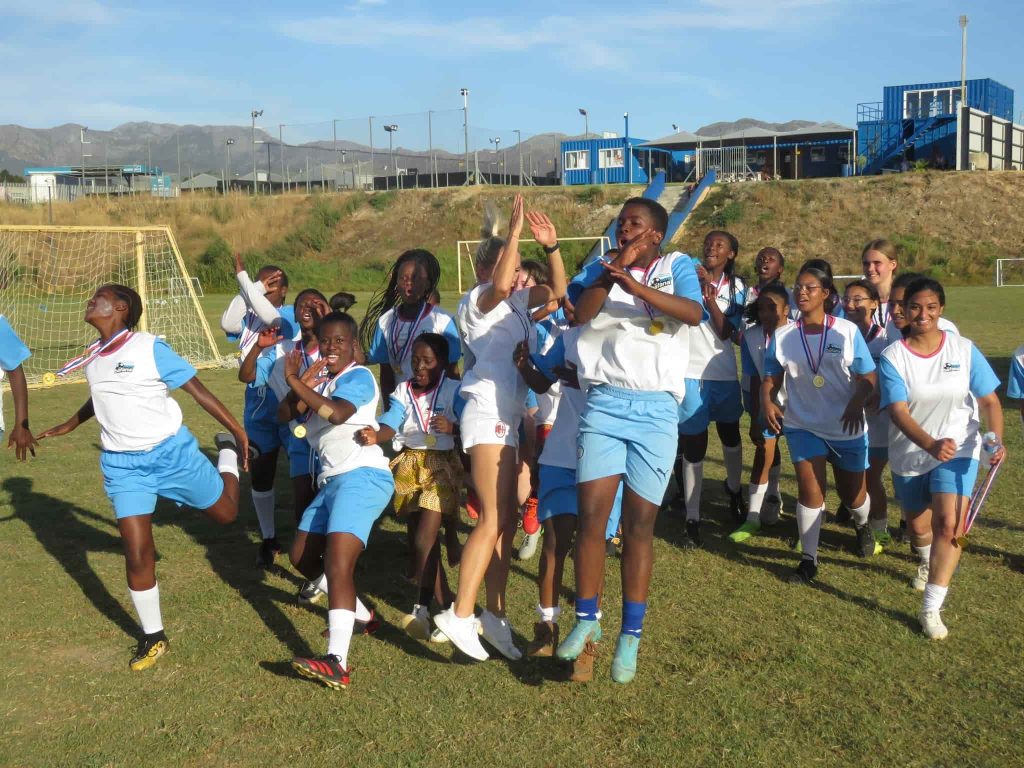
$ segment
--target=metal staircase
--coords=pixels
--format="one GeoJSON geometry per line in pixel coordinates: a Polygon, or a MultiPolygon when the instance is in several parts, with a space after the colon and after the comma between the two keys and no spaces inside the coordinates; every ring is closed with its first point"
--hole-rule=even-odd
{"type": "Polygon", "coordinates": [[[913,146],[923,137],[935,128],[950,120],[950,116],[933,116],[922,122],[910,120],[901,122],[900,126],[909,122],[917,126],[912,133],[904,139],[896,141],[886,146],[879,146],[881,142],[872,147],[874,156],[868,156],[868,161],[862,171],[862,175],[872,175],[880,172],[890,160],[904,152],[908,147],[913,146]]]}

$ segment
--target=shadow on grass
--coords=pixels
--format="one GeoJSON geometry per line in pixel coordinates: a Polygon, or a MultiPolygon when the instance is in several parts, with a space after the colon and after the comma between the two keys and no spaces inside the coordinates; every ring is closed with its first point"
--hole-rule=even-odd
{"type": "MultiPolygon", "coordinates": [[[[30,527],[41,545],[76,583],[84,595],[102,615],[131,636],[136,636],[139,630],[136,621],[113,595],[87,561],[90,552],[122,552],[122,545],[113,520],[99,515],[61,499],[34,491],[32,480],[23,477],[7,478],[1,487],[10,494],[14,515],[30,527]],[[115,530],[114,534],[99,529],[86,520],[98,522],[115,530]]],[[[127,595],[127,583],[122,584],[127,595]]]]}

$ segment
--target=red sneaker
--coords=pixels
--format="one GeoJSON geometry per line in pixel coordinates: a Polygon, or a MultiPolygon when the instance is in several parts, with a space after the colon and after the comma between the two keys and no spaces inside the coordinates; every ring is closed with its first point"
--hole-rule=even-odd
{"type": "Polygon", "coordinates": [[[479,498],[473,490],[469,489],[468,488],[466,498],[466,510],[470,519],[475,520],[479,518],[479,509],[480,505],[479,498]]]}
{"type": "Polygon", "coordinates": [[[291,665],[296,672],[304,677],[322,682],[327,686],[333,689],[340,689],[345,688],[351,683],[350,671],[342,667],[339,658],[335,656],[327,655],[319,658],[305,658],[297,657],[292,660],[291,665]]]}
{"type": "Polygon", "coordinates": [[[525,504],[522,522],[523,531],[528,535],[532,535],[538,532],[540,525],[537,515],[537,509],[538,501],[535,496],[531,496],[525,504]]]}

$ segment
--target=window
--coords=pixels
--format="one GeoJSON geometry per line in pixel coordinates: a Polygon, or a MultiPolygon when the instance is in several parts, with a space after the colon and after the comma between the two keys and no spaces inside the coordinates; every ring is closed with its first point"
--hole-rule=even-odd
{"type": "Polygon", "coordinates": [[[748,156],[752,164],[762,166],[766,164],[767,160],[767,151],[756,151],[748,156]]]}
{"type": "Polygon", "coordinates": [[[564,170],[568,171],[575,170],[585,170],[589,169],[589,151],[585,150],[578,150],[574,151],[568,151],[564,153],[564,170]]]}
{"type": "Polygon", "coordinates": [[[810,160],[815,163],[820,162],[825,162],[826,158],[826,151],[824,147],[810,147],[810,160]]]}
{"type": "Polygon", "coordinates": [[[847,164],[849,161],[849,146],[840,146],[838,150],[838,161],[842,164],[847,164]]]}
{"type": "Polygon", "coordinates": [[[960,87],[930,90],[910,91],[904,92],[904,119],[926,119],[930,117],[953,114],[960,103],[960,87]]]}
{"type": "Polygon", "coordinates": [[[612,148],[608,149],[603,149],[599,150],[599,168],[620,168],[624,167],[624,154],[622,148],[612,148]]]}

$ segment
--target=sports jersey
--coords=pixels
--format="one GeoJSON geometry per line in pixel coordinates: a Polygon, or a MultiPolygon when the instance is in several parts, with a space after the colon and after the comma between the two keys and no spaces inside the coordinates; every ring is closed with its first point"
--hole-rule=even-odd
{"type": "MultiPolygon", "coordinates": [[[[752,376],[756,375],[763,381],[765,377],[764,372],[765,355],[770,338],[766,338],[760,325],[751,325],[745,330],[741,339],[741,364],[742,376],[746,380],[747,388],[752,398],[760,398],[760,392],[750,391],[750,381],[752,376]]],[[[776,394],[776,402],[784,407],[786,386],[784,381],[782,386],[776,394]]]]}
{"type": "Polygon", "coordinates": [[[842,441],[864,436],[864,429],[854,433],[846,432],[840,418],[855,391],[854,374],[862,375],[874,371],[875,367],[865,342],[856,325],[841,318],[826,316],[822,333],[806,335],[806,347],[801,332],[803,325],[800,321],[780,327],[770,341],[765,354],[764,371],[766,376],[784,375],[787,397],[784,419],[786,430],[805,430],[824,440],[842,441]],[[817,364],[818,375],[824,378],[824,386],[816,387],[813,382],[815,375],[810,360],[817,364]]]}
{"type": "MultiPolygon", "coordinates": [[[[18,336],[4,316],[0,314],[0,383],[3,379],[5,371],[14,370],[31,356],[31,352],[18,336]]],[[[0,432],[4,431],[4,422],[2,404],[2,386],[0,386],[0,432]]]]}
{"type": "MultiPolygon", "coordinates": [[[[706,381],[735,381],[737,377],[736,358],[732,339],[722,340],[712,327],[710,320],[706,320],[697,326],[689,328],[689,362],[686,373],[686,378],[699,379],[706,381]]],[[[717,284],[718,291],[715,301],[733,329],[743,328],[743,315],[746,299],[746,287],[741,278],[735,276],[731,281],[724,273],[717,284]]]]}
{"type": "Polygon", "coordinates": [[[1015,399],[1024,399],[1024,344],[1015,350],[1011,359],[1011,364],[1010,373],[1007,390],[1008,397],[1015,399]]]}
{"type": "MultiPolygon", "coordinates": [[[[577,466],[577,439],[580,417],[586,404],[586,391],[565,385],[558,401],[552,428],[545,441],[544,447],[538,460],[539,464],[575,470],[577,466]]],[[[546,353],[536,355],[533,359],[539,371],[551,381],[559,381],[554,369],[559,366],[579,369],[578,342],[581,327],[574,327],[566,330],[558,336],[546,353]]]]}
{"type": "MultiPolygon", "coordinates": [[[[928,357],[915,353],[904,340],[891,344],[882,352],[880,365],[881,407],[887,407],[896,402],[906,402],[911,416],[923,430],[934,438],[950,438],[958,444],[954,458],[979,459],[980,449],[979,421],[972,397],[982,397],[995,391],[1000,383],[988,362],[972,342],[960,336],[944,332],[939,348],[928,357]]],[[[942,463],[913,442],[893,424],[889,427],[889,458],[893,473],[904,476],[915,476],[927,473],[942,463]]]]}
{"type": "Polygon", "coordinates": [[[466,351],[466,365],[461,392],[463,397],[471,396],[495,407],[502,413],[512,414],[520,412],[528,390],[513,362],[513,351],[518,343],[527,340],[530,353],[537,351],[537,336],[529,308],[529,287],[516,291],[486,314],[479,309],[478,300],[491,284],[487,283],[476,286],[467,293],[460,302],[457,315],[466,351]]]}
{"type": "MultiPolygon", "coordinates": [[[[866,409],[865,414],[869,440],[869,447],[876,448],[888,447],[888,434],[890,419],[888,412],[880,407],[876,414],[866,409]]],[[[873,323],[865,338],[866,346],[877,369],[882,351],[892,342],[886,335],[884,328],[877,324],[873,323]]]]}
{"type": "Polygon", "coordinates": [[[367,363],[389,364],[395,372],[395,383],[399,384],[412,378],[412,343],[419,334],[428,332],[442,335],[447,339],[449,347],[449,359],[442,364],[457,363],[462,354],[460,337],[453,317],[443,310],[426,302],[420,309],[416,319],[411,321],[403,319],[394,307],[379,317],[370,348],[367,352],[367,363]]]}
{"type": "Polygon", "coordinates": [[[325,397],[336,400],[344,400],[356,407],[355,413],[343,424],[334,425],[313,411],[306,422],[307,432],[306,438],[317,453],[321,463],[322,471],[317,480],[321,486],[327,478],[364,467],[389,470],[388,462],[379,445],[361,446],[355,439],[356,432],[368,426],[375,430],[379,428],[375,416],[380,396],[376,380],[368,369],[353,363],[346,369],[320,384],[316,390],[325,397]]]}
{"type": "MultiPolygon", "coordinates": [[[[613,284],[600,312],[582,328],[577,344],[580,363],[579,372],[581,387],[586,388],[601,384],[642,391],[666,391],[681,403],[685,393],[685,378],[688,366],[690,340],[689,327],[676,319],[668,317],[613,284]],[[658,332],[652,333],[652,322],[658,332]]],[[[653,261],[646,269],[630,268],[634,277],[654,289],[692,300],[704,308],[700,286],[691,258],[684,253],[672,252],[653,261]]],[[[599,259],[588,264],[570,283],[568,292],[571,302],[576,303],[585,289],[595,283],[605,272],[599,259]]],[[[703,320],[709,317],[704,309],[703,320]]]]}
{"type": "MultiPolygon", "coordinates": [[[[537,409],[535,420],[537,425],[552,425],[554,422],[557,406],[561,392],[561,381],[555,381],[547,392],[536,395],[537,409]]],[[[543,354],[550,350],[561,333],[565,330],[564,326],[559,324],[554,313],[536,324],[538,340],[538,353],[543,354]]],[[[564,323],[564,313],[561,319],[564,323]]],[[[561,314],[561,308],[557,311],[561,314]]]]}
{"type": "Polygon", "coordinates": [[[175,400],[168,396],[169,391],[181,387],[196,375],[195,369],[175,353],[166,342],[149,333],[135,332],[128,335],[127,340],[112,350],[98,355],[85,368],[95,415],[101,431],[101,446],[106,452],[147,451],[177,433],[182,424],[182,412],[175,400]]]}
{"type": "Polygon", "coordinates": [[[443,376],[436,387],[422,393],[412,388],[410,381],[400,384],[390,398],[390,408],[379,419],[380,424],[391,427],[396,432],[396,441],[408,448],[447,451],[454,449],[454,438],[452,434],[429,431],[430,418],[443,415],[449,422],[458,423],[465,401],[459,395],[460,381],[443,376]],[[428,432],[434,443],[428,445],[428,432]]]}
{"type": "MultiPolygon", "coordinates": [[[[300,376],[314,363],[320,359],[318,348],[311,353],[307,353],[301,340],[297,341],[283,341],[274,347],[269,349],[264,353],[272,362],[269,373],[266,377],[266,382],[279,404],[291,390],[286,380],[285,367],[285,357],[294,350],[301,350],[303,354],[303,360],[299,372],[300,376]]],[[[263,379],[265,369],[258,359],[257,364],[257,380],[263,379]]],[[[290,424],[290,428],[294,428],[297,423],[293,420],[290,424]]]]}

